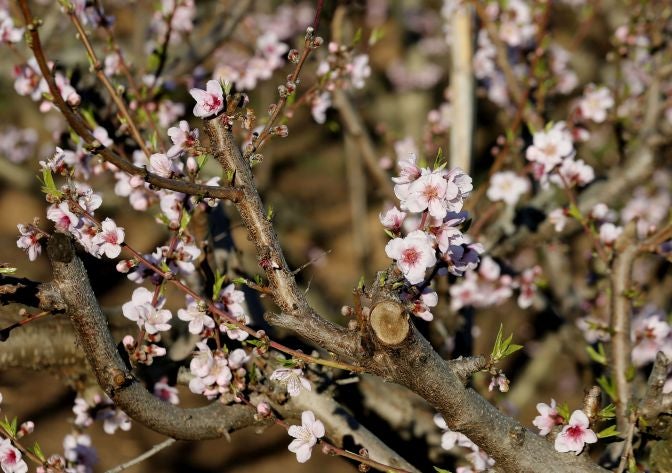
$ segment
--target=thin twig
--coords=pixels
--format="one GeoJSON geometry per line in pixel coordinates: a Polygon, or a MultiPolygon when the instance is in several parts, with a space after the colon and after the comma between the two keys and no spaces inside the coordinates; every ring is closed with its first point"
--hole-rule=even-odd
{"type": "Polygon", "coordinates": [[[151,154],[132,117],[126,106],[125,102],[118,94],[114,86],[106,75],[104,71],[103,65],[98,58],[95,52],[88,36],[75,11],[73,6],[67,12],[78,33],[78,36],[85,48],[93,70],[96,75],[110,95],[127,124],[134,139],[145,155],[149,157],[151,154]]]}
{"type": "Polygon", "coordinates": [[[151,457],[176,442],[176,439],[172,438],[169,438],[164,441],[154,446],[150,449],[133,459],[123,463],[117,466],[106,471],[106,473],[116,473],[120,472],[145,460],[151,457]]]}

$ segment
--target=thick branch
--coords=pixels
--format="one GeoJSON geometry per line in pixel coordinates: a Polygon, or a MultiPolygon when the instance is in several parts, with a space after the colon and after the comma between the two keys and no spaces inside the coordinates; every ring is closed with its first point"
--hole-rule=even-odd
{"type": "Polygon", "coordinates": [[[48,254],[53,266],[53,284],[58,289],[67,308],[67,313],[74,327],[79,345],[85,352],[99,384],[118,407],[135,420],[153,430],[176,439],[195,440],[221,437],[233,430],[237,430],[255,423],[253,410],[242,405],[226,406],[216,401],[206,407],[191,409],[182,409],[165,402],[150,394],[134,377],[125,366],[117,350],[108,328],[106,319],[101,310],[89,282],[88,276],[82,262],[76,255],[70,239],[65,234],[57,233],[51,237],[48,246],[48,254]]]}

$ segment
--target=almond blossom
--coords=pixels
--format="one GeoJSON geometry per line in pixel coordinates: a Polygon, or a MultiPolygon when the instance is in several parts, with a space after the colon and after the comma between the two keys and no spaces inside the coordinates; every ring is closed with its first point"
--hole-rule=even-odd
{"type": "Polygon", "coordinates": [[[288,446],[289,451],[296,453],[298,463],[305,463],[310,459],[312,451],[312,447],[317,443],[318,439],[325,435],[325,429],[323,423],[316,419],[312,411],[304,411],[302,414],[302,426],[291,425],[288,430],[289,435],[295,438],[288,446]]]}
{"type": "Polygon", "coordinates": [[[530,161],[537,163],[543,166],[543,172],[548,173],[556,166],[561,163],[563,158],[569,156],[573,151],[573,144],[571,135],[568,131],[564,122],[558,122],[547,130],[536,132],[533,137],[533,145],[527,148],[526,153],[526,158],[530,161]]]}
{"type": "Polygon", "coordinates": [[[415,230],[404,238],[396,238],[387,243],[385,250],[387,256],[397,261],[397,266],[402,273],[411,284],[417,284],[423,281],[426,269],[433,266],[436,262],[436,257],[431,238],[427,234],[420,230],[415,230]]]}
{"type": "Polygon", "coordinates": [[[459,191],[458,187],[453,184],[449,186],[449,184],[440,173],[432,173],[424,174],[410,184],[407,188],[400,188],[406,190],[397,194],[401,201],[401,205],[402,209],[407,209],[412,212],[422,212],[427,210],[432,217],[437,218],[443,218],[446,214],[448,210],[447,200],[455,198],[459,191]]]}
{"type": "Polygon", "coordinates": [[[302,388],[308,391],[312,389],[309,381],[303,376],[303,371],[300,369],[280,368],[277,369],[271,374],[270,379],[274,381],[279,381],[285,383],[287,390],[291,397],[299,396],[302,388]]]}
{"type": "Polygon", "coordinates": [[[623,232],[623,228],[607,221],[600,226],[599,233],[600,241],[606,245],[613,245],[623,232]]]}
{"type": "Polygon", "coordinates": [[[393,232],[399,232],[407,213],[400,211],[395,205],[386,211],[379,214],[379,218],[382,225],[389,230],[393,232]]]}
{"type": "Polygon", "coordinates": [[[205,118],[218,114],[224,108],[224,100],[223,91],[220,83],[215,80],[209,80],[206,85],[206,90],[195,88],[190,89],[190,93],[196,101],[196,105],[194,106],[193,113],[196,117],[205,118]]]}
{"type": "Polygon", "coordinates": [[[179,155],[184,151],[195,145],[199,138],[199,130],[197,129],[190,130],[188,122],[182,119],[177,127],[171,127],[166,131],[174,145],[168,150],[166,154],[169,158],[173,158],[179,155]]]}
{"type": "Polygon", "coordinates": [[[70,210],[68,202],[62,202],[59,204],[52,204],[47,210],[47,218],[55,223],[56,229],[60,231],[72,231],[79,225],[79,217],[70,210]]]}
{"type": "Polygon", "coordinates": [[[101,230],[93,239],[93,244],[98,245],[98,255],[104,255],[109,258],[114,258],[118,257],[121,251],[121,244],[123,243],[125,236],[124,228],[117,227],[116,223],[111,218],[106,218],[101,225],[101,230]]]}
{"type": "Polygon", "coordinates": [[[597,87],[593,84],[589,84],[586,89],[583,97],[579,103],[578,107],[583,117],[598,123],[604,122],[607,116],[607,111],[614,106],[614,99],[609,89],[605,87],[597,87]]]}
{"type": "Polygon", "coordinates": [[[490,180],[490,184],[486,194],[489,199],[494,202],[498,201],[502,201],[511,206],[515,206],[522,195],[529,191],[530,185],[528,179],[518,176],[514,171],[504,171],[493,174],[490,180]]]}
{"type": "Polygon", "coordinates": [[[204,327],[213,329],[215,327],[215,323],[213,319],[205,313],[205,311],[201,310],[198,303],[192,301],[186,309],[178,309],[178,318],[189,323],[189,332],[193,334],[199,334],[203,331],[204,327]]]}
{"type": "Polygon", "coordinates": [[[42,248],[39,242],[41,235],[37,229],[31,226],[27,226],[22,224],[18,224],[17,227],[21,235],[17,241],[17,247],[26,251],[30,261],[34,261],[41,253],[42,248]]]}
{"type": "Polygon", "coordinates": [[[550,405],[543,403],[538,403],[536,407],[539,414],[532,422],[534,426],[540,429],[539,435],[546,436],[552,429],[556,425],[561,425],[564,423],[564,419],[559,414],[556,407],[556,401],[553,398],[550,405]]]}
{"type": "Polygon", "coordinates": [[[14,447],[9,439],[3,438],[5,439],[0,440],[0,466],[5,473],[28,473],[28,466],[22,458],[22,454],[18,449],[14,447]]]}
{"type": "Polygon", "coordinates": [[[575,410],[570,417],[568,425],[564,426],[562,431],[558,435],[555,440],[555,450],[559,452],[573,452],[577,455],[582,451],[586,443],[597,443],[597,435],[589,427],[589,419],[583,411],[579,410],[575,410]]]}
{"type": "Polygon", "coordinates": [[[152,292],[142,286],[134,290],[131,301],[122,305],[122,312],[124,316],[130,320],[134,321],[149,334],[154,334],[163,331],[170,330],[171,326],[168,322],[172,317],[171,311],[164,309],[158,309],[152,304],[154,296],[152,292]]]}

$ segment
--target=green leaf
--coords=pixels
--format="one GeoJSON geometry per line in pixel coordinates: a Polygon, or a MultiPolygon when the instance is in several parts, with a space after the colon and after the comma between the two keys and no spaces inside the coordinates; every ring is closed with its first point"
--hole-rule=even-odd
{"type": "Polygon", "coordinates": [[[615,406],[612,402],[598,412],[598,417],[601,419],[610,419],[615,417],[615,406]]]}
{"type": "Polygon", "coordinates": [[[612,425],[608,427],[597,433],[597,437],[600,438],[605,438],[612,437],[620,435],[620,432],[617,431],[616,425],[612,425]]]}
{"type": "Polygon", "coordinates": [[[388,229],[384,229],[385,234],[392,239],[397,238],[397,236],[392,232],[388,229]]]}
{"type": "Polygon", "coordinates": [[[268,221],[272,221],[274,213],[273,207],[271,206],[269,206],[266,213],[266,218],[268,221]]]}
{"type": "Polygon", "coordinates": [[[213,300],[218,299],[222,287],[226,279],[226,276],[222,274],[221,275],[218,268],[215,275],[215,280],[213,284],[213,290],[212,294],[213,300]]]}
{"type": "Polygon", "coordinates": [[[607,356],[604,347],[603,343],[598,343],[597,347],[597,351],[591,346],[587,346],[586,349],[588,353],[590,358],[597,363],[604,365],[607,365],[607,356]]]}
{"type": "Polygon", "coordinates": [[[502,340],[503,336],[503,324],[500,324],[500,328],[497,335],[493,348],[491,355],[491,359],[496,362],[516,352],[524,347],[521,345],[513,344],[512,341],[513,334],[509,335],[505,340],[502,340]]]}
{"type": "Polygon", "coordinates": [[[564,420],[566,421],[568,420],[570,415],[569,411],[569,407],[566,402],[556,406],[556,409],[559,415],[561,415],[564,420]]]}
{"type": "Polygon", "coordinates": [[[568,209],[568,215],[574,218],[578,221],[582,221],[583,220],[583,216],[580,210],[576,205],[572,204],[571,204],[568,209]]]}
{"type": "Polygon", "coordinates": [[[16,272],[17,270],[17,268],[13,267],[0,267],[0,274],[12,274],[16,272]]]}
{"type": "Polygon", "coordinates": [[[617,396],[615,385],[611,379],[604,375],[601,375],[597,380],[598,384],[602,389],[611,399],[616,400],[617,396]]]}
{"type": "Polygon", "coordinates": [[[365,285],[365,277],[362,275],[359,280],[357,285],[357,289],[359,290],[363,290],[365,285]]]}
{"type": "Polygon", "coordinates": [[[185,211],[183,211],[181,216],[180,225],[180,232],[184,231],[188,225],[191,219],[191,214],[185,211]]]}
{"type": "Polygon", "coordinates": [[[198,170],[200,171],[208,160],[209,156],[208,154],[202,154],[197,157],[198,170]]]}
{"type": "Polygon", "coordinates": [[[56,186],[51,170],[46,166],[42,171],[42,184],[43,182],[42,192],[59,200],[63,195],[63,194],[56,186]]]}
{"type": "Polygon", "coordinates": [[[250,281],[243,277],[238,277],[234,279],[233,278],[232,282],[237,285],[248,285],[250,281]]]}
{"type": "Polygon", "coordinates": [[[369,40],[369,46],[373,46],[383,38],[385,34],[383,29],[379,27],[373,29],[370,35],[369,40]]]}
{"type": "Polygon", "coordinates": [[[360,42],[362,37],[362,29],[360,28],[358,28],[355,33],[353,38],[352,43],[353,46],[360,42]]]}
{"type": "Polygon", "coordinates": [[[230,94],[233,85],[231,81],[224,81],[222,85],[222,88],[225,96],[231,95],[230,94]]]}
{"type": "Polygon", "coordinates": [[[36,441],[32,448],[28,448],[29,452],[30,451],[42,461],[46,461],[46,458],[44,454],[41,449],[40,445],[36,441]]]}
{"type": "Polygon", "coordinates": [[[439,473],[452,473],[448,470],[444,469],[434,466],[433,465],[434,470],[439,473]]]}
{"type": "Polygon", "coordinates": [[[297,360],[296,360],[292,358],[288,359],[283,359],[285,358],[278,357],[277,360],[283,367],[289,368],[293,368],[298,365],[297,364],[297,360]]]}

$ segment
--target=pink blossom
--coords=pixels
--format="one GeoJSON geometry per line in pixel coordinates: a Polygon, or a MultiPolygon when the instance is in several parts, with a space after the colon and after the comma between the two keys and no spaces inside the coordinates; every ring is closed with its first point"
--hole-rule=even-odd
{"type": "Polygon", "coordinates": [[[521,196],[527,192],[530,187],[528,179],[519,176],[515,173],[511,171],[505,171],[494,174],[491,178],[486,196],[493,202],[502,201],[511,206],[515,206],[521,196]]]}
{"type": "Polygon", "coordinates": [[[178,309],[178,318],[189,323],[189,332],[193,334],[199,334],[203,331],[204,327],[211,328],[211,329],[215,327],[215,323],[213,319],[205,313],[205,311],[201,310],[197,302],[190,303],[186,309],[178,309]]]}
{"type": "Polygon", "coordinates": [[[583,186],[591,182],[595,179],[595,176],[593,168],[580,159],[576,160],[570,157],[563,160],[560,166],[556,168],[556,174],[550,175],[550,181],[561,187],[566,187],[583,186]]]}
{"type": "Polygon", "coordinates": [[[564,208],[555,209],[548,214],[548,219],[549,223],[553,225],[556,232],[561,232],[564,228],[568,220],[566,212],[564,208]]]}
{"type": "Polygon", "coordinates": [[[449,184],[440,173],[430,173],[423,175],[410,184],[405,195],[400,196],[402,209],[407,209],[412,212],[421,212],[428,210],[430,215],[435,218],[444,218],[448,210],[447,200],[455,197],[459,191],[457,186],[453,184],[449,186],[449,184]]]}
{"type": "Polygon", "coordinates": [[[526,158],[530,161],[538,163],[542,165],[545,173],[549,172],[557,165],[561,163],[563,158],[570,155],[573,151],[573,144],[571,136],[567,130],[564,122],[558,122],[546,131],[539,131],[534,134],[533,139],[533,145],[527,148],[526,153],[526,158]]]}
{"type": "Polygon", "coordinates": [[[243,292],[244,291],[236,290],[234,284],[229,284],[221,291],[220,296],[222,303],[226,306],[226,310],[234,316],[239,316],[245,313],[242,303],[245,303],[245,296],[243,292]]]}
{"type": "Polygon", "coordinates": [[[401,211],[395,206],[394,206],[384,212],[379,214],[379,218],[382,225],[389,230],[393,232],[399,232],[402,224],[407,214],[401,211]]]}
{"type": "Polygon", "coordinates": [[[597,436],[589,427],[589,419],[583,411],[575,410],[570,417],[569,422],[558,435],[555,440],[555,449],[559,452],[568,452],[573,451],[577,455],[582,451],[586,443],[597,443],[597,436]]]}
{"type": "Polygon", "coordinates": [[[5,438],[5,439],[0,440],[0,466],[5,473],[28,473],[28,466],[22,458],[21,452],[13,446],[10,440],[5,438]]]}
{"type": "Polygon", "coordinates": [[[423,281],[426,268],[432,267],[436,262],[435,250],[432,246],[431,238],[421,230],[417,230],[412,232],[404,238],[396,238],[387,243],[385,249],[387,256],[397,261],[397,266],[411,284],[417,284],[423,281]]]}
{"type": "Polygon", "coordinates": [[[359,89],[363,88],[365,84],[365,79],[371,75],[371,68],[369,65],[369,57],[365,54],[360,54],[353,57],[352,62],[346,67],[350,70],[351,82],[354,88],[359,89]]]}
{"type": "Polygon", "coordinates": [[[326,121],[326,111],[332,106],[331,95],[329,92],[323,92],[316,95],[311,102],[311,112],[313,119],[318,123],[323,125],[326,121]]]}
{"type": "Polygon", "coordinates": [[[540,429],[539,435],[546,436],[552,429],[556,425],[560,425],[565,422],[559,414],[556,407],[556,401],[553,398],[550,405],[543,403],[538,403],[536,407],[540,415],[537,416],[533,421],[534,426],[540,429]]]}
{"type": "Polygon", "coordinates": [[[122,305],[122,312],[125,317],[137,323],[140,328],[144,327],[145,331],[150,334],[154,334],[161,331],[169,330],[171,327],[168,322],[172,317],[170,310],[158,309],[152,303],[154,296],[152,292],[142,286],[134,290],[131,301],[122,305]]]}
{"type": "Polygon", "coordinates": [[[613,245],[623,232],[623,228],[607,221],[600,226],[599,233],[600,241],[606,245],[613,245]]]}
{"type": "Polygon", "coordinates": [[[118,257],[121,251],[121,243],[123,243],[125,236],[124,228],[117,227],[116,223],[111,218],[106,218],[101,225],[101,230],[93,239],[93,243],[98,246],[98,254],[102,256],[103,254],[109,258],[114,258],[118,257]]]}
{"type": "Polygon", "coordinates": [[[433,320],[433,315],[430,310],[431,307],[435,307],[438,303],[438,294],[434,291],[426,287],[425,289],[419,298],[414,301],[412,312],[414,315],[424,320],[429,322],[433,320]]]}
{"type": "Polygon", "coordinates": [[[206,90],[195,88],[190,89],[190,93],[196,101],[196,104],[193,110],[193,114],[198,117],[205,118],[219,113],[224,108],[224,99],[221,84],[215,80],[209,80],[206,85],[206,90]]]}
{"type": "Polygon", "coordinates": [[[298,463],[304,463],[310,459],[312,451],[312,447],[317,443],[317,440],[325,435],[325,429],[323,423],[315,418],[313,411],[304,411],[302,414],[302,426],[291,425],[288,430],[289,435],[295,438],[288,446],[289,451],[296,453],[298,463]]]}
{"type": "Polygon", "coordinates": [[[168,385],[168,377],[163,377],[159,381],[155,383],[153,390],[154,395],[159,398],[171,404],[175,405],[179,404],[179,400],[178,391],[175,387],[168,385]]]}
{"type": "Polygon", "coordinates": [[[30,261],[34,261],[41,253],[42,248],[39,242],[41,235],[34,227],[21,224],[18,224],[17,226],[21,235],[17,241],[17,247],[26,251],[30,261]]]}
{"type": "Polygon", "coordinates": [[[23,28],[15,28],[12,18],[8,15],[7,11],[3,9],[4,10],[0,10],[0,42],[9,43],[16,43],[20,42],[23,36],[23,28]]]}
{"type": "Polygon", "coordinates": [[[647,307],[636,316],[633,321],[631,338],[633,342],[632,357],[632,361],[635,366],[643,366],[654,361],[658,351],[663,351],[667,356],[672,356],[672,340],[669,335],[672,335],[672,328],[663,315],[654,307],[647,307]]]}
{"type": "Polygon", "coordinates": [[[162,177],[171,177],[172,174],[179,172],[179,169],[176,164],[174,160],[170,158],[165,154],[161,153],[156,153],[151,155],[149,159],[150,163],[150,170],[158,175],[162,177]]]}
{"type": "Polygon", "coordinates": [[[274,381],[279,381],[286,384],[287,390],[291,397],[295,397],[301,394],[302,388],[308,391],[312,389],[309,381],[304,377],[301,369],[278,368],[271,374],[270,379],[274,381]]]}
{"type": "Polygon", "coordinates": [[[607,115],[607,111],[614,105],[614,100],[610,90],[605,87],[597,87],[593,84],[589,84],[586,89],[582,98],[578,106],[582,116],[597,123],[601,123],[605,121],[607,115]]]}
{"type": "Polygon", "coordinates": [[[60,231],[72,231],[79,225],[79,217],[72,212],[70,210],[68,202],[62,202],[59,204],[54,204],[49,207],[47,211],[47,218],[55,223],[56,229],[60,231]]]}
{"type": "Polygon", "coordinates": [[[509,391],[509,386],[510,382],[504,373],[500,373],[497,375],[492,377],[488,387],[488,391],[492,392],[496,388],[501,392],[505,393],[509,391]]]}
{"type": "Polygon", "coordinates": [[[197,129],[190,130],[188,122],[182,119],[177,127],[172,127],[167,130],[167,133],[170,137],[173,145],[166,153],[169,158],[174,158],[184,151],[195,145],[199,137],[199,130],[197,129]]]}

